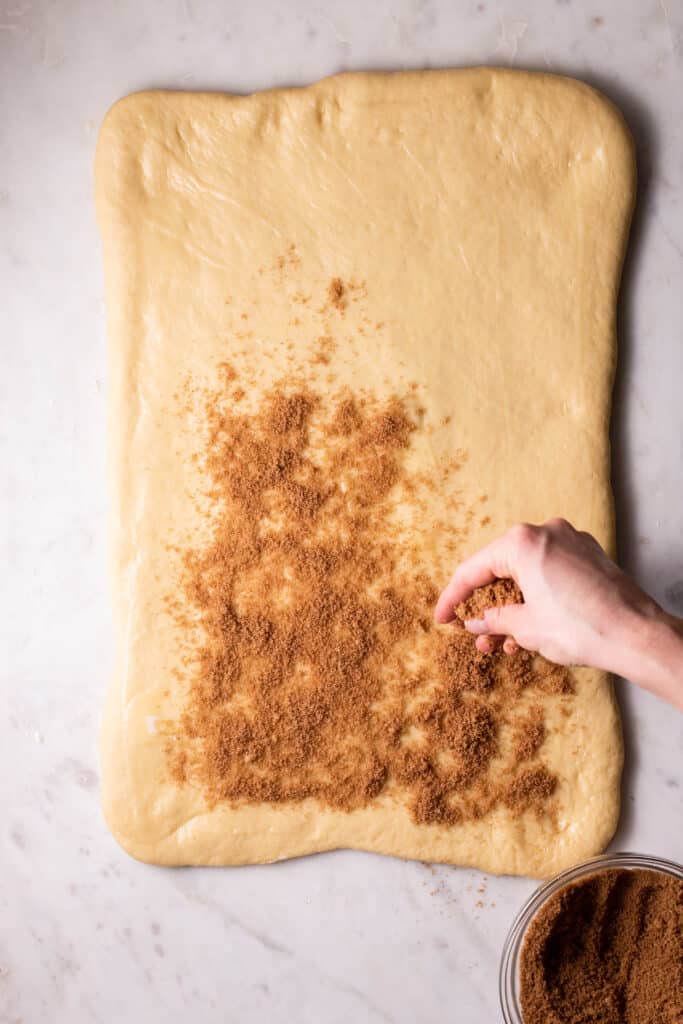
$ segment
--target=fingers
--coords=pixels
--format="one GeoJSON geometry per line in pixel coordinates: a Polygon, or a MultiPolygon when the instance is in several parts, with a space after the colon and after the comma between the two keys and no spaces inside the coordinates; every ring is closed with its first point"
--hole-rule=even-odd
{"type": "Polygon", "coordinates": [[[476,588],[492,582],[497,578],[514,577],[512,563],[515,552],[515,527],[504,535],[478,551],[463,562],[457,569],[446,587],[442,592],[435,608],[434,616],[437,623],[448,623],[454,618],[454,608],[468,597],[476,588]]]}
{"type": "Polygon", "coordinates": [[[523,627],[524,620],[528,613],[528,607],[521,604],[510,604],[488,609],[483,613],[483,619],[469,620],[465,623],[466,628],[479,637],[483,636],[514,637],[520,632],[523,627]]]}
{"type": "Polygon", "coordinates": [[[465,621],[465,626],[468,631],[476,635],[488,635],[490,631],[485,619],[483,618],[476,619],[470,619],[465,621]]]}
{"type": "Polygon", "coordinates": [[[497,577],[491,566],[491,549],[494,545],[488,545],[459,565],[449,582],[440,595],[435,608],[434,615],[436,623],[443,623],[450,622],[454,617],[454,609],[460,602],[464,600],[478,587],[492,582],[497,577]]]}
{"type": "Polygon", "coordinates": [[[505,638],[501,636],[495,636],[481,635],[476,637],[475,642],[475,646],[478,651],[485,654],[489,654],[498,649],[505,646],[504,645],[505,638]]]}
{"type": "Polygon", "coordinates": [[[514,638],[510,636],[506,637],[494,635],[490,636],[486,635],[478,635],[475,640],[475,646],[480,653],[488,654],[502,647],[505,654],[513,656],[518,652],[520,648],[514,638]]]}
{"type": "Polygon", "coordinates": [[[475,647],[482,653],[490,653],[502,647],[503,651],[508,655],[515,655],[519,649],[519,645],[513,634],[519,629],[521,622],[528,610],[524,605],[508,605],[485,610],[483,619],[468,620],[465,624],[466,629],[475,635],[475,647]]]}

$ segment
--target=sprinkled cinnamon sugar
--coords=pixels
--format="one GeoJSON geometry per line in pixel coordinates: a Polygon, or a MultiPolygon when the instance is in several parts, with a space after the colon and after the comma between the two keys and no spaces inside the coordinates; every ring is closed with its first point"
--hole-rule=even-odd
{"type": "Polygon", "coordinates": [[[555,791],[557,780],[543,765],[535,768],[525,769],[515,776],[504,790],[503,798],[506,805],[515,810],[525,810],[529,808],[539,809],[555,791]]]}
{"type": "Polygon", "coordinates": [[[340,388],[332,398],[301,371],[264,390],[256,413],[241,407],[254,385],[225,364],[218,389],[201,397],[206,439],[203,467],[216,517],[208,545],[184,551],[179,596],[169,595],[168,608],[188,637],[201,630],[186,663],[187,691],[184,710],[167,730],[168,766],[174,780],[201,788],[209,804],[315,800],[328,807],[349,812],[379,798],[400,800],[417,823],[448,825],[484,815],[499,805],[514,813],[546,813],[557,781],[536,757],[542,744],[542,710],[534,720],[541,732],[536,747],[529,726],[523,740],[515,704],[529,688],[552,697],[572,691],[568,674],[531,655],[480,654],[461,624],[441,630],[432,624],[437,585],[400,537],[400,507],[439,483],[410,473],[406,464],[416,434],[422,429],[422,412],[411,392],[384,398],[340,388]],[[517,728],[517,740],[503,756],[502,733],[517,728]]]}
{"type": "Polygon", "coordinates": [[[336,348],[336,344],[333,338],[328,335],[323,335],[318,338],[318,342],[316,350],[311,360],[312,365],[318,364],[329,365],[333,354],[336,348]]]}
{"type": "Polygon", "coordinates": [[[331,304],[339,310],[345,309],[347,304],[346,289],[343,281],[339,277],[335,277],[330,282],[328,289],[328,298],[331,304]]]}
{"type": "Polygon", "coordinates": [[[456,616],[463,621],[479,618],[487,608],[497,607],[508,604],[523,603],[523,595],[516,583],[510,579],[498,579],[493,583],[480,587],[464,602],[458,605],[455,610],[456,616]]]}
{"type": "Polygon", "coordinates": [[[519,763],[531,760],[539,751],[546,737],[546,730],[543,718],[543,707],[539,704],[535,704],[529,710],[525,718],[520,719],[516,726],[514,748],[515,758],[519,763]]]}

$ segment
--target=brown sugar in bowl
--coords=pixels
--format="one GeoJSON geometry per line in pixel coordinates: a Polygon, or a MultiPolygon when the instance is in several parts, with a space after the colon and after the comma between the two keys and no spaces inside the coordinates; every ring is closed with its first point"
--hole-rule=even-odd
{"type": "Polygon", "coordinates": [[[537,889],[517,915],[506,940],[501,959],[498,990],[505,1024],[588,1024],[618,1021],[622,1024],[671,1024],[683,1020],[681,957],[681,895],[683,891],[683,865],[647,855],[621,853],[593,858],[552,878],[537,889]],[[651,910],[660,904],[651,901],[649,918],[643,896],[659,877],[668,920],[651,910]],[[599,950],[597,958],[592,957],[591,940],[596,939],[599,950]],[[629,959],[628,970],[620,971],[620,958],[629,959]],[[648,955],[652,960],[652,970],[648,970],[648,955]],[[601,933],[591,936],[591,928],[601,933]]]}

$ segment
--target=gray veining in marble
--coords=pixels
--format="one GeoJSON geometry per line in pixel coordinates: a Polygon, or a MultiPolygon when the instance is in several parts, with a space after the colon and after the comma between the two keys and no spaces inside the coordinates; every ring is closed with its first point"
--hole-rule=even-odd
{"type": "MultiPolygon", "coordinates": [[[[0,1021],[29,1024],[228,1022],[283,1024],[359,1024],[497,1020],[497,962],[508,924],[534,883],[344,852],[269,867],[219,871],[152,869],[126,858],[106,832],[98,810],[97,724],[112,652],[105,565],[104,393],[106,373],[101,271],[91,195],[96,129],[108,105],[128,91],[151,86],[247,90],[309,81],[346,68],[410,68],[493,63],[568,72],[602,87],[623,109],[637,138],[641,193],[620,308],[622,345],[614,425],[621,558],[657,598],[683,615],[683,205],[683,3],[679,0],[471,0],[336,0],[241,0],[90,0],[0,0],[0,220],[2,520],[2,683],[0,881],[0,1021]]],[[[681,818],[681,715],[622,683],[629,757],[624,789],[624,815],[615,846],[683,858],[681,818]]]]}

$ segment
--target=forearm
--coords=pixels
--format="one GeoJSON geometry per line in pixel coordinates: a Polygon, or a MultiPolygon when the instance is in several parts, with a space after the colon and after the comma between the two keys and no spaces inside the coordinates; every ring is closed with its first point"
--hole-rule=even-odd
{"type": "Polygon", "coordinates": [[[611,645],[610,664],[604,667],[645,688],[683,710],[683,621],[658,609],[654,614],[630,613],[620,625],[615,643],[611,645]]]}

